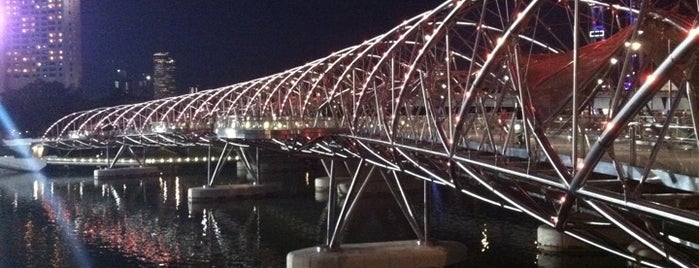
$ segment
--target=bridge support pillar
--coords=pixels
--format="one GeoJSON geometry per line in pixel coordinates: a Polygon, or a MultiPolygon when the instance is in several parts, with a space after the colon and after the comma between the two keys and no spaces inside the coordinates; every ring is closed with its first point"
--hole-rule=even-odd
{"type": "Polygon", "coordinates": [[[109,162],[107,168],[103,169],[97,169],[93,171],[93,174],[96,179],[100,179],[118,177],[149,176],[161,174],[160,170],[155,167],[150,167],[145,165],[145,156],[143,159],[135,153],[132,147],[125,144],[122,144],[112,160],[110,158],[109,151],[109,147],[106,148],[106,157],[109,162]],[[137,162],[138,166],[120,168],[116,168],[115,166],[117,162],[124,153],[130,154],[137,162]]]}
{"type": "Polygon", "coordinates": [[[546,225],[540,225],[537,229],[537,244],[540,251],[549,252],[577,252],[592,251],[596,250],[595,248],[566,234],[546,225]]]}
{"type": "Polygon", "coordinates": [[[399,241],[353,244],[344,244],[335,250],[325,250],[325,248],[314,247],[293,251],[287,254],[286,268],[314,268],[389,267],[443,267],[462,263],[466,258],[466,248],[462,243],[451,241],[438,241],[427,245],[414,240],[408,241],[399,241]]]}
{"type": "MultiPolygon", "coordinates": [[[[326,176],[324,177],[318,177],[314,179],[315,196],[315,200],[319,202],[323,202],[328,201],[329,197],[330,185],[330,177],[326,176]]],[[[348,188],[348,184],[350,179],[349,177],[336,177],[337,182],[336,184],[335,191],[337,192],[337,196],[341,199],[347,195],[348,188]]]]}
{"type": "Polygon", "coordinates": [[[236,161],[236,176],[241,179],[245,179],[249,182],[257,184],[264,184],[272,182],[283,182],[288,181],[289,177],[302,177],[307,170],[306,163],[304,159],[293,158],[287,154],[273,151],[255,148],[236,148],[236,153],[241,161],[236,161]]]}
{"type": "MultiPolygon", "coordinates": [[[[325,243],[321,246],[292,251],[287,256],[287,267],[297,268],[326,267],[440,267],[458,264],[466,260],[466,248],[462,243],[451,241],[436,241],[428,240],[429,220],[430,209],[425,207],[422,227],[411,206],[402,181],[396,172],[381,170],[377,166],[366,163],[366,159],[360,159],[360,162],[356,164],[334,160],[321,160],[328,177],[321,177],[316,180],[316,193],[327,191],[327,229],[325,243]],[[358,201],[367,190],[367,186],[372,178],[376,179],[378,184],[383,181],[417,236],[417,240],[363,243],[359,244],[346,244],[342,243],[343,232],[355,209],[358,201]],[[343,200],[338,198],[338,188],[342,177],[338,176],[339,167],[344,166],[350,174],[349,187],[343,200]],[[376,171],[378,176],[373,176],[376,171]]],[[[428,183],[424,183],[422,200],[428,207],[430,197],[428,183]]]]}

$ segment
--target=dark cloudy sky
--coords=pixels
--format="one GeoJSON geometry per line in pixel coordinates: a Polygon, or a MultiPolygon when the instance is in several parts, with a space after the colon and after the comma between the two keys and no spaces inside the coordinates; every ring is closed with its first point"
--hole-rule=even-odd
{"type": "Polygon", "coordinates": [[[138,72],[152,73],[152,53],[160,51],[170,51],[177,61],[178,73],[178,84],[183,87],[198,85],[203,89],[231,84],[278,72],[327,55],[332,52],[358,43],[388,30],[402,21],[439,5],[443,0],[300,0],[274,1],[264,0],[82,0],[83,22],[83,45],[86,83],[94,88],[116,62],[138,72]]]}

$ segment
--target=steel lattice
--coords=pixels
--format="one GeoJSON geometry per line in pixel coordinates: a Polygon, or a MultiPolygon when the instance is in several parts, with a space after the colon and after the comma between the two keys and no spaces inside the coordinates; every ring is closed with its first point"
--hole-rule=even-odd
{"type": "Polygon", "coordinates": [[[682,234],[698,230],[699,214],[691,207],[675,205],[697,193],[696,155],[699,97],[695,64],[699,31],[692,21],[698,12],[679,3],[671,8],[645,1],[637,7],[580,0],[581,6],[598,8],[615,19],[604,23],[602,36],[588,37],[588,25],[594,18],[588,14],[580,16],[584,26],[575,27],[573,2],[559,1],[447,1],[438,7],[406,21],[382,35],[304,65],[277,74],[216,89],[137,104],[102,108],[68,115],[52,125],[42,137],[46,145],[61,148],[98,148],[120,143],[136,146],[168,146],[207,144],[215,140],[239,144],[249,144],[326,157],[361,158],[371,164],[444,185],[487,202],[523,212],[543,222],[624,257],[634,259],[619,245],[608,245],[586,226],[595,223],[614,225],[676,265],[691,266],[696,260],[696,238],[682,234]],[[662,114],[652,107],[657,98],[663,99],[662,114]]]}

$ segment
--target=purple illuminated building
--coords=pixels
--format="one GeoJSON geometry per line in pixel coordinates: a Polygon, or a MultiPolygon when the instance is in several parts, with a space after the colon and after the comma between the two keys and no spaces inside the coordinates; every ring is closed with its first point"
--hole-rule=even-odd
{"type": "Polygon", "coordinates": [[[0,3],[3,24],[0,60],[0,92],[20,89],[31,83],[38,81],[53,82],[59,82],[68,88],[74,89],[80,87],[82,76],[81,36],[80,9],[80,0],[4,0],[0,3]]]}

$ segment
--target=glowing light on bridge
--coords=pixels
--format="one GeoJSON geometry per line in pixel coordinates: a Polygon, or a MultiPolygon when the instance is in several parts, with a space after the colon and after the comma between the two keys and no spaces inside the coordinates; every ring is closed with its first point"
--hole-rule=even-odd
{"type": "Polygon", "coordinates": [[[656,77],[655,75],[651,74],[649,74],[646,78],[645,82],[647,83],[651,83],[655,81],[656,77]]]}
{"type": "Polygon", "coordinates": [[[699,27],[697,28],[693,28],[693,29],[689,31],[689,36],[693,37],[697,37],[695,36],[699,35],[699,27]]]}
{"type": "Polygon", "coordinates": [[[639,42],[635,42],[631,43],[631,49],[635,51],[638,51],[641,47],[641,43],[639,42]]]}

